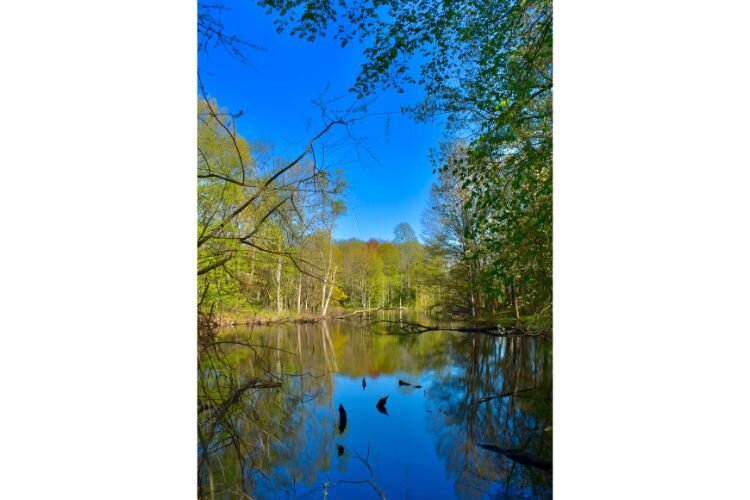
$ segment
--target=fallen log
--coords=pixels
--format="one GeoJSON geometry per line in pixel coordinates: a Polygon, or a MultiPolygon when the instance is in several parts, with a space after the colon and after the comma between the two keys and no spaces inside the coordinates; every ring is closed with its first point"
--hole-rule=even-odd
{"type": "Polygon", "coordinates": [[[383,320],[372,321],[372,323],[381,323],[397,325],[407,335],[418,335],[432,331],[442,331],[472,333],[483,334],[498,337],[512,336],[543,337],[551,337],[551,332],[545,331],[533,331],[519,325],[510,326],[494,325],[471,327],[459,327],[431,326],[409,321],[397,320],[383,320]]]}
{"type": "Polygon", "coordinates": [[[353,312],[342,315],[337,316],[333,316],[334,319],[347,319],[358,314],[369,313],[381,311],[397,310],[406,309],[402,307],[380,307],[378,308],[369,308],[358,310],[353,311],[353,312]]]}
{"type": "Polygon", "coordinates": [[[552,462],[527,453],[522,450],[512,449],[506,449],[490,444],[477,444],[482,448],[502,455],[507,458],[523,465],[534,467],[545,472],[552,473],[552,462]]]}
{"type": "Polygon", "coordinates": [[[529,388],[525,388],[514,391],[508,391],[495,395],[486,397],[479,400],[478,403],[479,404],[495,399],[509,397],[521,393],[530,391],[536,389],[533,387],[529,388]]]}
{"type": "Polygon", "coordinates": [[[216,406],[211,405],[204,401],[199,401],[198,410],[199,415],[205,411],[210,410],[214,410],[213,417],[215,421],[221,420],[230,407],[238,402],[243,393],[251,389],[258,389],[277,388],[282,386],[281,382],[273,381],[267,381],[255,378],[248,380],[241,385],[224,401],[220,405],[216,406]]]}

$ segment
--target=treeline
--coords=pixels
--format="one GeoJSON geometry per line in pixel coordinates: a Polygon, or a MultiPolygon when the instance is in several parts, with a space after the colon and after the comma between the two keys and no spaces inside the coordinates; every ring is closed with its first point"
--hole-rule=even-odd
{"type": "Polygon", "coordinates": [[[341,271],[337,286],[340,290],[339,305],[349,308],[363,308],[367,309],[401,307],[420,310],[432,310],[441,302],[445,294],[445,259],[431,252],[429,248],[419,242],[413,229],[408,223],[401,223],[394,230],[394,238],[390,241],[372,239],[365,241],[354,239],[335,242],[336,254],[341,271]]]}
{"type": "MultiPolygon", "coordinates": [[[[390,259],[375,252],[385,269],[380,274],[377,262],[366,262],[368,272],[348,270],[334,258],[342,245],[332,243],[331,232],[336,214],[340,179],[316,165],[310,155],[314,141],[342,122],[331,121],[298,158],[286,164],[259,161],[263,147],[252,150],[242,141],[220,139],[223,133],[232,138],[232,116],[203,111],[225,149],[215,156],[199,150],[199,267],[201,304],[240,302],[248,293],[267,308],[276,300],[276,311],[301,303],[324,312],[331,302],[351,305],[404,304],[479,315],[505,308],[517,316],[552,312],[552,1],[479,0],[378,3],[371,1],[335,4],[314,0],[256,0],[272,17],[277,29],[312,42],[328,34],[346,47],[353,39],[364,44],[364,62],[351,90],[363,102],[388,88],[401,92],[420,86],[425,99],[405,109],[417,120],[446,119],[446,137],[435,158],[435,170],[439,173],[424,226],[423,269],[415,264],[410,273],[394,271],[390,259]],[[287,290],[297,271],[297,298],[287,290]],[[443,274],[426,271],[432,266],[442,267],[443,274]],[[261,269],[268,275],[260,283],[261,269]]],[[[218,17],[221,7],[204,5],[199,10],[200,47],[219,44],[241,59],[243,42],[225,33],[218,17]]]]}
{"type": "Polygon", "coordinates": [[[435,158],[435,168],[440,174],[429,209],[438,227],[428,223],[426,244],[445,257],[451,278],[448,285],[453,303],[479,314],[500,304],[511,309],[516,316],[545,313],[551,318],[552,290],[552,55],[553,11],[551,0],[448,0],[426,0],[420,3],[367,1],[334,3],[316,0],[256,0],[271,15],[277,30],[312,42],[326,36],[339,41],[343,50],[351,50],[351,40],[363,45],[364,62],[351,90],[362,101],[389,89],[408,94],[418,86],[424,98],[406,109],[417,120],[429,121],[439,117],[447,124],[446,137],[435,158]]]}
{"type": "MultiPolygon", "coordinates": [[[[404,307],[432,313],[480,317],[508,310],[518,318],[524,311],[538,309],[528,283],[497,262],[516,247],[500,250],[476,235],[476,228],[487,222],[471,209],[469,189],[460,186],[447,168],[440,171],[422,220],[423,244],[407,222],[396,226],[392,241],[333,240],[333,232],[337,218],[346,211],[340,196],[346,187],[340,171],[332,173],[316,163],[306,151],[290,162],[272,158],[268,145],[252,144],[234,132],[233,117],[212,99],[200,99],[198,113],[198,306],[201,314],[245,315],[261,313],[275,317],[289,314],[326,316],[331,308],[376,308],[404,307]]],[[[455,162],[464,149],[456,146],[444,157],[455,162]]]]}
{"type": "Polygon", "coordinates": [[[345,186],[338,172],[331,172],[316,162],[313,147],[316,141],[344,122],[330,121],[296,158],[289,160],[274,158],[268,145],[249,143],[235,132],[234,117],[203,93],[198,106],[198,205],[197,209],[198,233],[198,309],[200,314],[209,315],[227,310],[239,310],[248,305],[273,306],[277,314],[290,307],[290,276],[294,276],[298,309],[304,300],[308,309],[315,307],[324,315],[334,296],[336,273],[332,235],[335,219],[345,210],[339,196],[345,186]]]}
{"type": "MultiPolygon", "coordinates": [[[[327,316],[331,307],[377,308],[398,306],[424,309],[438,303],[442,294],[441,279],[444,259],[431,253],[419,242],[413,229],[405,223],[396,227],[393,241],[334,241],[333,233],[337,218],[346,211],[341,198],[345,183],[340,172],[331,172],[316,162],[312,144],[291,162],[273,158],[271,146],[252,144],[235,132],[234,117],[205,95],[198,105],[198,310],[202,315],[237,316],[260,315],[277,317],[290,314],[327,316]]],[[[323,133],[337,123],[331,122],[323,133]]]]}
{"type": "Polygon", "coordinates": [[[272,254],[256,250],[239,256],[202,279],[207,290],[202,304],[204,308],[214,302],[216,312],[237,313],[263,310],[277,315],[300,314],[326,315],[333,308],[354,308],[359,309],[401,307],[413,309],[426,309],[436,304],[441,298],[442,259],[431,254],[427,248],[415,239],[406,241],[356,240],[331,241],[329,231],[319,230],[308,235],[302,244],[288,249],[288,255],[272,254]]]}

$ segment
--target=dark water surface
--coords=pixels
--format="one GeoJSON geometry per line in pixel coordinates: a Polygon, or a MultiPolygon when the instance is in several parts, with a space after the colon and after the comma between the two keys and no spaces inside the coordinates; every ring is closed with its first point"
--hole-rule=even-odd
{"type": "Polygon", "coordinates": [[[440,331],[404,336],[396,324],[335,320],[320,323],[231,329],[201,355],[199,383],[199,493],[206,498],[323,498],[338,499],[375,498],[444,499],[452,498],[550,498],[552,481],[552,378],[551,341],[540,338],[501,338],[484,335],[440,331]],[[275,388],[238,388],[257,379],[256,384],[282,384],[275,388]],[[343,406],[347,419],[343,430],[339,405],[343,406]],[[378,400],[387,396],[385,406],[377,409],[378,400]],[[399,386],[399,379],[412,384],[399,386]],[[479,444],[497,447],[487,450],[479,444]]]}

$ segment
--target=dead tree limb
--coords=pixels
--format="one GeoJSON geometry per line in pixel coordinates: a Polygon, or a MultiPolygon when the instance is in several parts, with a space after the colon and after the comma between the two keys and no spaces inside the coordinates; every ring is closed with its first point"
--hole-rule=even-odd
{"type": "Polygon", "coordinates": [[[535,389],[535,387],[530,387],[532,388],[527,388],[521,389],[514,391],[508,391],[495,395],[483,398],[479,400],[477,404],[481,404],[488,401],[495,399],[503,398],[516,395],[517,394],[530,391],[535,389]]]}
{"type": "Polygon", "coordinates": [[[532,331],[522,326],[507,326],[497,325],[469,327],[430,326],[414,322],[399,320],[377,320],[372,323],[382,323],[398,325],[405,335],[419,335],[426,332],[435,331],[444,331],[470,333],[475,333],[499,337],[525,336],[528,337],[551,337],[551,333],[546,331],[532,331]]]}
{"type": "Polygon", "coordinates": [[[546,472],[552,473],[552,462],[527,453],[522,450],[510,449],[506,449],[490,444],[478,444],[481,448],[500,454],[513,461],[527,466],[531,466],[546,472]]]}
{"type": "Polygon", "coordinates": [[[299,156],[282,168],[278,170],[262,183],[255,193],[237,208],[224,218],[222,221],[206,234],[199,238],[197,246],[200,247],[205,243],[217,235],[221,230],[241,213],[255,202],[271,185],[274,181],[301,161],[309,152],[315,142],[323,136],[335,125],[345,125],[345,122],[341,120],[334,120],[326,125],[323,130],[310,140],[307,146],[299,156]]]}
{"type": "MultiPolygon", "coordinates": [[[[246,381],[235,390],[220,406],[216,407],[215,416],[214,420],[217,422],[222,420],[223,417],[230,407],[239,402],[240,399],[243,393],[251,389],[258,389],[277,388],[282,386],[281,382],[273,381],[269,381],[253,378],[246,381]]],[[[211,406],[205,402],[201,402],[199,405],[199,414],[211,408],[211,406]]]]}
{"type": "Polygon", "coordinates": [[[358,314],[369,313],[375,312],[382,311],[396,310],[403,309],[403,307],[380,307],[378,308],[368,308],[360,310],[353,311],[353,312],[338,316],[334,316],[334,319],[348,319],[348,318],[358,314]]]}

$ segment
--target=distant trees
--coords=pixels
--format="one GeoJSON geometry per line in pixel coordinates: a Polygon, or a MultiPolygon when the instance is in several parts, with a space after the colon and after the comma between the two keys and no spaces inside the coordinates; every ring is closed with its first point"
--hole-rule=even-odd
{"type": "Polygon", "coordinates": [[[439,292],[436,285],[445,268],[433,258],[416,238],[416,234],[407,223],[401,223],[394,230],[394,240],[390,242],[371,239],[367,242],[354,239],[338,242],[337,247],[340,251],[342,273],[340,285],[344,294],[340,304],[345,306],[370,308],[399,306],[420,309],[426,309],[438,300],[439,292]]]}
{"type": "Polygon", "coordinates": [[[354,239],[335,241],[331,238],[331,231],[323,224],[316,225],[316,229],[304,237],[293,240],[281,235],[289,230],[284,226],[284,217],[270,217],[259,237],[272,251],[239,248],[234,251],[232,259],[200,275],[199,309],[205,313],[210,311],[237,316],[248,316],[263,310],[278,316],[283,313],[327,315],[332,308],[372,308],[403,307],[426,310],[435,305],[447,294],[446,261],[441,255],[433,255],[417,240],[403,242],[371,240],[363,241],[354,239]]]}
{"type": "Polygon", "coordinates": [[[417,241],[417,237],[415,232],[411,226],[407,222],[402,222],[395,227],[394,232],[394,242],[399,243],[413,242],[417,241]]]}
{"type": "MultiPolygon", "coordinates": [[[[333,234],[337,218],[346,211],[339,196],[346,187],[340,174],[322,169],[304,152],[292,161],[268,161],[266,145],[250,143],[235,133],[232,116],[210,99],[201,99],[198,108],[198,247],[199,309],[205,313],[268,310],[278,316],[288,311],[326,316],[332,306],[369,308],[400,306],[432,311],[477,316],[507,308],[517,315],[528,300],[533,269],[517,265],[530,254],[540,256],[545,249],[532,249],[520,244],[496,247],[490,238],[476,237],[475,230],[487,222],[471,205],[471,188],[458,182],[450,168],[440,169],[422,223],[426,244],[420,243],[413,228],[405,222],[395,226],[393,241],[361,240],[334,241],[333,234]]],[[[466,145],[454,144],[445,147],[442,160],[449,163],[461,161],[469,154],[466,145]]]]}
{"type": "Polygon", "coordinates": [[[440,256],[431,256],[419,241],[413,228],[405,222],[395,227],[393,241],[333,241],[336,220],[347,210],[339,196],[346,187],[341,175],[321,168],[310,155],[314,142],[336,123],[330,122],[298,157],[290,161],[269,161],[266,144],[252,144],[235,132],[234,117],[207,96],[198,102],[198,208],[197,212],[198,282],[198,308],[203,313],[250,313],[265,310],[278,316],[288,311],[326,316],[332,306],[361,307],[367,308],[399,306],[425,308],[436,303],[440,294],[438,277],[445,271],[440,256]]]}

